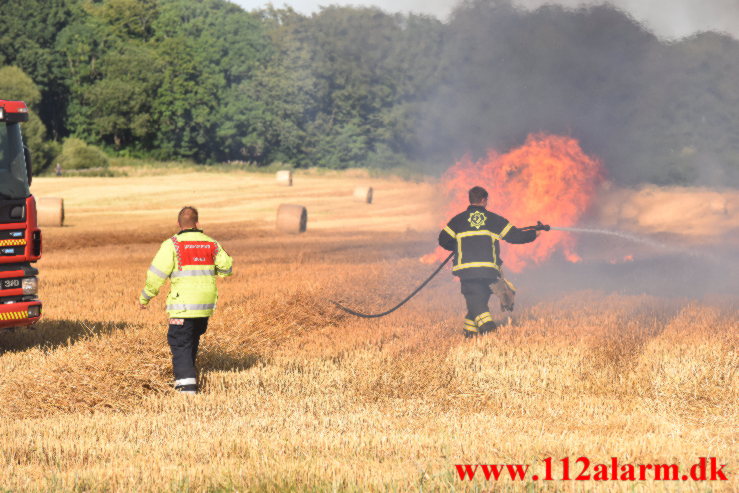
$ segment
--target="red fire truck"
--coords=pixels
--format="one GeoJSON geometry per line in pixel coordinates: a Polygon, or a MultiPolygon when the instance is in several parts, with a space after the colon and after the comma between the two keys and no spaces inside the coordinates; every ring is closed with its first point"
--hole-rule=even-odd
{"type": "Polygon", "coordinates": [[[41,257],[41,232],[37,226],[37,212],[35,200],[29,191],[32,177],[30,153],[23,144],[20,123],[28,120],[28,110],[24,102],[0,100],[0,329],[30,325],[40,320],[42,303],[37,297],[38,283],[37,278],[38,270],[31,265],[41,257]]]}

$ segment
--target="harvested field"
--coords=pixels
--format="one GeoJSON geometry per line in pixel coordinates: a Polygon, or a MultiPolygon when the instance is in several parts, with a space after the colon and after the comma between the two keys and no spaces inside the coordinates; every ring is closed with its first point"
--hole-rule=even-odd
{"type": "Polygon", "coordinates": [[[292,188],[278,185],[273,175],[200,173],[124,178],[37,178],[32,188],[36,195],[65,197],[65,227],[44,229],[45,252],[39,264],[44,317],[35,329],[0,333],[0,398],[3,404],[0,485],[7,491],[412,491],[519,490],[546,491],[736,491],[739,429],[739,318],[736,295],[724,289],[691,297],[641,293],[638,275],[629,275],[630,290],[594,289],[583,281],[572,287],[537,280],[538,275],[563,275],[566,265],[552,273],[545,266],[512,276],[520,291],[514,322],[493,335],[467,341],[461,336],[463,305],[457,282],[445,271],[410,304],[384,319],[360,320],[339,312],[326,301],[332,297],[369,312],[382,309],[402,298],[434,268],[417,260],[434,248],[437,235],[433,185],[367,177],[298,175],[292,188]],[[220,282],[219,307],[202,342],[199,360],[203,393],[191,399],[173,392],[162,294],[148,312],[136,307],[147,267],[160,242],[176,231],[175,216],[182,204],[200,207],[202,225],[234,258],[234,276],[220,282]],[[607,465],[614,456],[625,464],[677,464],[686,470],[701,457],[716,457],[728,466],[729,481],[606,482],[592,481],[460,481],[454,464],[531,464],[530,474],[543,475],[543,460],[582,457],[607,465]],[[300,236],[275,232],[275,208],[283,202],[304,204],[309,211],[308,231],[300,236]],[[352,202],[353,188],[371,182],[375,192],[372,205],[352,202]]]}

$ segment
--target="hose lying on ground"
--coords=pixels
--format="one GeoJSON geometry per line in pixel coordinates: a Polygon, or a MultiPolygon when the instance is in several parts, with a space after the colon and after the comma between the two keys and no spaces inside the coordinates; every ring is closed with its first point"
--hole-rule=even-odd
{"type": "Polygon", "coordinates": [[[348,308],[333,300],[329,300],[338,308],[352,315],[363,318],[377,318],[385,316],[393,312],[402,306],[415,296],[419,292],[432,280],[451,259],[455,253],[453,251],[422,284],[418,286],[415,290],[398,304],[390,309],[381,313],[373,314],[365,314],[348,308]]]}
{"type": "MultiPolygon", "coordinates": [[[[358,317],[365,318],[377,318],[385,316],[393,312],[404,305],[426,286],[454,256],[454,252],[452,252],[422,284],[418,286],[415,290],[398,304],[387,311],[375,314],[368,314],[356,311],[342,305],[338,302],[333,300],[328,300],[338,308],[345,312],[358,317]]],[[[523,230],[546,231],[550,231],[550,226],[542,224],[540,220],[537,225],[524,228],[522,228],[523,230]]]]}

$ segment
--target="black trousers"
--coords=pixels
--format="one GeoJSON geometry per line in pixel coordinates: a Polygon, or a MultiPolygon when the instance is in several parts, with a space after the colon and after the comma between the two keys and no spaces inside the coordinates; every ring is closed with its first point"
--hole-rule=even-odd
{"type": "Polygon", "coordinates": [[[175,389],[186,391],[197,391],[195,362],[201,335],[207,331],[208,317],[200,317],[198,318],[170,319],[169,327],[167,338],[171,350],[175,383],[175,389]]]}
{"type": "Polygon", "coordinates": [[[464,296],[467,307],[467,314],[465,318],[465,335],[472,336],[478,333],[484,333],[493,331],[497,328],[493,320],[488,306],[490,297],[492,293],[490,285],[498,280],[496,279],[472,279],[468,280],[461,280],[461,291],[464,296]]]}

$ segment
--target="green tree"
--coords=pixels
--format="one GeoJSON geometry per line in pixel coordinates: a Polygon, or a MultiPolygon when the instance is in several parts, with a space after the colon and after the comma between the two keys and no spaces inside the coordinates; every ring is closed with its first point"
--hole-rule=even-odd
{"type": "Polygon", "coordinates": [[[389,15],[377,9],[364,8],[328,7],[313,17],[294,19],[290,26],[296,38],[311,50],[310,64],[315,82],[315,111],[306,126],[306,162],[334,167],[363,165],[385,161],[392,163],[405,160],[415,146],[415,129],[420,107],[438,80],[438,60],[442,45],[442,24],[437,20],[420,16],[389,15]]]}
{"type": "MultiPolygon", "coordinates": [[[[224,0],[161,0],[160,14],[154,24],[156,51],[163,63],[161,84],[152,107],[152,117],[158,132],[153,142],[155,154],[161,157],[190,157],[200,161],[209,161],[225,157],[221,149],[225,146],[233,148],[232,144],[219,141],[220,117],[225,98],[232,94],[228,89],[244,81],[259,64],[259,57],[266,55],[269,45],[261,27],[259,18],[224,0]]],[[[229,135],[228,130],[221,135],[229,135]]]]}
{"type": "Polygon", "coordinates": [[[107,168],[110,162],[104,152],[95,146],[90,145],[79,139],[71,137],[65,140],[60,154],[57,160],[63,169],[72,170],[95,168],[107,168]]]}
{"type": "Polygon", "coordinates": [[[153,25],[158,16],[158,0],[107,0],[103,2],[85,2],[85,10],[91,15],[107,26],[115,37],[121,39],[148,40],[154,34],[153,25]]]}
{"type": "Polygon", "coordinates": [[[308,47],[297,39],[290,25],[301,17],[292,10],[271,10],[263,12],[265,28],[271,39],[271,43],[263,53],[262,60],[248,78],[244,78],[239,84],[231,86],[223,98],[219,116],[218,138],[225,158],[240,159],[262,164],[274,162],[290,162],[298,165],[306,164],[306,126],[315,109],[316,83],[311,64],[311,53],[308,47]]]}
{"type": "Polygon", "coordinates": [[[22,2],[4,1],[0,3],[0,17],[2,24],[0,31],[0,64],[11,65],[21,68],[37,85],[41,92],[41,99],[37,105],[37,112],[51,132],[53,139],[65,134],[66,108],[69,92],[66,74],[65,60],[56,49],[57,36],[81,15],[79,0],[23,0],[22,2]]]}
{"type": "Polygon", "coordinates": [[[153,106],[163,79],[161,69],[163,64],[153,49],[130,42],[120,50],[106,53],[100,61],[101,78],[87,86],[85,100],[90,108],[88,114],[90,131],[94,132],[94,141],[102,141],[118,150],[128,148],[139,151],[151,148],[158,132],[151,116],[153,106]]]}
{"type": "Polygon", "coordinates": [[[739,42],[727,36],[710,33],[703,33],[660,48],[651,53],[642,78],[645,82],[638,101],[640,111],[634,113],[631,128],[632,152],[638,165],[632,171],[639,181],[648,181],[660,183],[702,183],[713,185],[739,184],[739,137],[734,130],[739,124],[739,88],[736,83],[739,73],[739,42]]]}
{"type": "Polygon", "coordinates": [[[66,125],[68,132],[91,142],[103,138],[105,134],[95,127],[94,117],[99,112],[90,100],[91,87],[103,78],[102,63],[109,53],[115,53],[115,49],[121,49],[126,41],[117,37],[110,26],[101,19],[92,15],[86,10],[81,10],[79,16],[60,33],[57,39],[57,49],[65,61],[67,82],[69,86],[66,125]]]}

